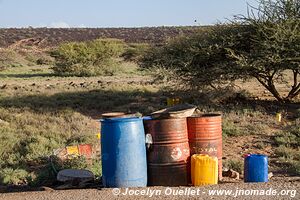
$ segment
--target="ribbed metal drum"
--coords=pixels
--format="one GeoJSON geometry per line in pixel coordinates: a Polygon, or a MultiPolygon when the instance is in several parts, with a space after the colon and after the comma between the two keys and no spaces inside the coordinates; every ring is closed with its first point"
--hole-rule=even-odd
{"type": "Polygon", "coordinates": [[[188,171],[187,164],[190,154],[188,141],[187,126],[186,118],[182,118],[178,119],[172,119],[150,120],[144,120],[146,134],[151,134],[153,143],[150,147],[147,152],[148,168],[148,186],[183,186],[187,185],[188,181],[188,176],[187,178],[188,171]]]}
{"type": "Polygon", "coordinates": [[[201,116],[189,117],[187,118],[188,130],[189,143],[190,147],[191,155],[196,154],[205,154],[211,156],[218,157],[218,162],[219,178],[222,178],[222,120],[220,114],[206,114],[201,116]]]}
{"type": "Polygon", "coordinates": [[[145,187],[147,184],[147,168],[146,157],[145,136],[143,122],[142,118],[111,118],[107,119],[101,120],[101,136],[102,170],[102,179],[105,187],[145,187]]]}

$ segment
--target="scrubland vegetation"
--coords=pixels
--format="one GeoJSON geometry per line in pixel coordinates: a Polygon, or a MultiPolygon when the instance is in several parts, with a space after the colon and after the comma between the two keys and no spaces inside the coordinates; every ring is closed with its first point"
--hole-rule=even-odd
{"type": "Polygon", "coordinates": [[[100,39],[85,41],[66,42],[59,45],[42,48],[22,43],[0,51],[0,183],[4,185],[53,185],[57,170],[70,167],[91,169],[97,176],[101,176],[100,156],[94,159],[92,163],[87,162],[81,157],[60,163],[53,154],[53,150],[74,144],[90,143],[96,146],[99,142],[95,136],[99,131],[99,120],[101,113],[113,111],[148,114],[156,110],[166,107],[166,97],[178,97],[184,102],[198,105],[200,112],[221,112],[223,116],[224,165],[242,173],[242,155],[248,153],[263,153],[270,157],[270,168],[275,174],[300,175],[300,129],[299,81],[300,65],[299,57],[300,40],[299,1],[287,0],[279,0],[275,5],[262,1],[259,16],[238,17],[232,22],[207,28],[193,28],[194,31],[159,44],[131,43],[116,39],[100,39]],[[275,113],[282,113],[282,122],[276,121],[275,113]]]}

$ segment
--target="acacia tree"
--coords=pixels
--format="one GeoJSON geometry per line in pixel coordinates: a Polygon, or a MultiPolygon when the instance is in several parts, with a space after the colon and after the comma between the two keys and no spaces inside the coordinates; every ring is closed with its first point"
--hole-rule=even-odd
{"type": "Polygon", "coordinates": [[[195,86],[209,85],[214,87],[222,83],[227,83],[240,78],[254,78],[268,90],[269,90],[278,101],[289,101],[296,97],[300,92],[300,17],[300,0],[282,0],[272,1],[261,0],[258,8],[250,8],[248,16],[237,16],[233,21],[228,24],[223,24],[214,26],[207,30],[201,30],[193,35],[180,37],[169,41],[161,47],[155,48],[146,54],[142,60],[142,66],[147,67],[159,66],[174,71],[179,78],[190,85],[195,86]],[[286,86],[291,89],[286,96],[279,93],[276,87],[276,82],[283,81],[287,72],[293,73],[293,79],[286,82],[292,82],[292,86],[286,86]]]}
{"type": "MultiPolygon", "coordinates": [[[[228,54],[229,57],[234,59],[238,67],[237,71],[242,73],[247,76],[256,78],[266,89],[270,91],[277,100],[282,101],[289,101],[295,97],[300,93],[300,17],[300,0],[279,0],[275,1],[267,0],[261,0],[258,8],[251,8],[247,17],[243,16],[237,16],[235,19],[235,23],[248,27],[251,31],[244,40],[245,42],[249,41],[249,48],[245,49],[227,48],[228,54]],[[283,81],[284,74],[289,71],[293,74],[293,76],[292,85],[288,94],[284,96],[278,92],[278,91],[274,82],[283,81]]],[[[224,37],[225,42],[228,38],[224,37]]]]}

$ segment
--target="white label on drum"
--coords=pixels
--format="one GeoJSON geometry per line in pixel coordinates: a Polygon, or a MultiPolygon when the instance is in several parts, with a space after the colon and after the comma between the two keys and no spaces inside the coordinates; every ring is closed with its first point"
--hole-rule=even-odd
{"type": "Polygon", "coordinates": [[[175,160],[179,160],[182,156],[182,152],[180,148],[178,147],[177,147],[173,149],[171,155],[171,157],[175,160]]]}

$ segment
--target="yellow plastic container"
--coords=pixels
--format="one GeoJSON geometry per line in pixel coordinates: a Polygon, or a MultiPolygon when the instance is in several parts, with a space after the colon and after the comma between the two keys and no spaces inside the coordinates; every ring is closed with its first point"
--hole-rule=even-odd
{"type": "Polygon", "coordinates": [[[177,105],[181,103],[181,99],[179,98],[167,98],[167,106],[173,106],[177,105]]]}
{"type": "Polygon", "coordinates": [[[191,174],[192,184],[195,186],[211,185],[219,183],[218,182],[218,161],[217,157],[211,157],[207,155],[198,154],[194,154],[191,158],[191,174]]]}
{"type": "Polygon", "coordinates": [[[67,153],[68,155],[72,155],[77,156],[79,155],[79,151],[78,146],[68,146],[66,147],[67,153]]]}
{"type": "Polygon", "coordinates": [[[101,138],[101,134],[99,133],[97,134],[96,135],[97,139],[100,140],[101,138]]]}
{"type": "Polygon", "coordinates": [[[277,122],[281,122],[282,120],[282,114],[280,113],[276,113],[276,120],[277,122]]]}

